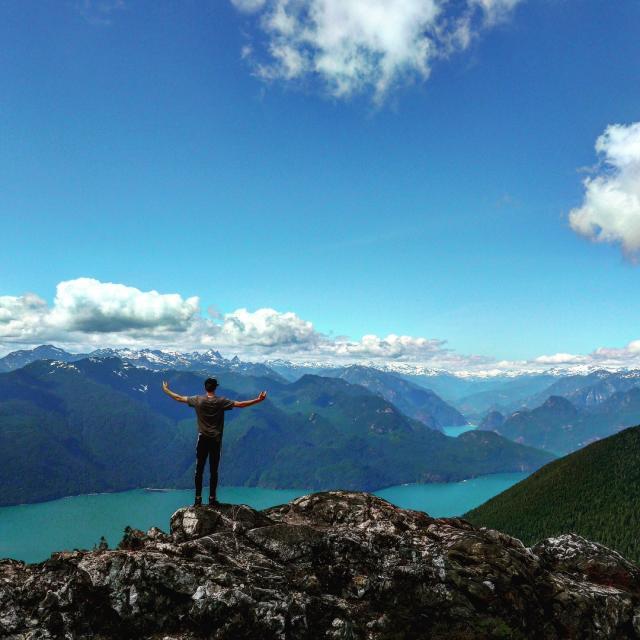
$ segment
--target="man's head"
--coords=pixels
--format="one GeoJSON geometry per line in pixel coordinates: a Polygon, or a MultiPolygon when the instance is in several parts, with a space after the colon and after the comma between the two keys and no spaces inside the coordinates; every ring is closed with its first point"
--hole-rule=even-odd
{"type": "Polygon", "coordinates": [[[213,378],[207,378],[204,383],[205,390],[210,393],[214,392],[218,385],[217,379],[213,378]]]}

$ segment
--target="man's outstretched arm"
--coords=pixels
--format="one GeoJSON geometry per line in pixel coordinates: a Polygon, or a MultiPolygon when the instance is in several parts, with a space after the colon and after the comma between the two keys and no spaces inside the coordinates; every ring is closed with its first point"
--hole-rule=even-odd
{"type": "Polygon", "coordinates": [[[163,391],[170,397],[175,400],[179,402],[187,403],[187,397],[177,394],[170,390],[168,386],[168,382],[163,381],[162,386],[163,391]]]}
{"type": "Polygon", "coordinates": [[[234,401],[234,408],[240,408],[246,407],[262,402],[266,397],[266,391],[262,391],[257,398],[251,400],[243,401],[234,401]]]}

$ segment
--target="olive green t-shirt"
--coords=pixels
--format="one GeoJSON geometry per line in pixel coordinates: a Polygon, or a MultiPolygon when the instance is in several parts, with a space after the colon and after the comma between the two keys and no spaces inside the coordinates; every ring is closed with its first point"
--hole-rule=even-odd
{"type": "Polygon", "coordinates": [[[224,425],[224,417],[225,411],[232,409],[234,405],[234,401],[221,396],[196,395],[187,397],[187,403],[196,410],[198,428],[199,432],[206,436],[213,437],[217,437],[222,436],[224,425]]]}

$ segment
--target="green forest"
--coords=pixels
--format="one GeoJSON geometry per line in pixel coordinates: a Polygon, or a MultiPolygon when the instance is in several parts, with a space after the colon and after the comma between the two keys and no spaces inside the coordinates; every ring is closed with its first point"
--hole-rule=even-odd
{"type": "MultiPolygon", "coordinates": [[[[157,372],[128,365],[115,358],[87,359],[64,365],[50,361],[38,361],[13,372],[0,374],[0,505],[47,500],[66,495],[147,487],[193,487],[196,429],[193,409],[169,399],[161,390],[162,379],[170,379],[175,389],[187,394],[201,393],[203,374],[171,371],[157,372]]],[[[361,386],[339,379],[306,374],[293,384],[250,375],[224,373],[219,394],[237,399],[254,397],[261,389],[270,389],[268,398],[259,408],[227,412],[220,466],[221,485],[319,490],[334,488],[371,491],[408,482],[445,482],[492,473],[537,469],[553,458],[551,454],[515,443],[491,432],[479,432],[451,438],[402,413],[396,406],[361,386]]]]}
{"type": "Polygon", "coordinates": [[[640,562],[640,453],[640,427],[636,426],[597,442],[579,451],[550,463],[519,483],[463,516],[472,523],[500,530],[520,539],[527,545],[532,545],[545,538],[564,533],[573,532],[614,549],[635,562],[640,562]]]}

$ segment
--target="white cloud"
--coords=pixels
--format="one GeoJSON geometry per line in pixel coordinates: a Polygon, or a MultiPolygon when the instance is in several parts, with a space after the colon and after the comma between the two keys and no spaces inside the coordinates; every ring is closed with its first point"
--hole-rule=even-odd
{"type": "Polygon", "coordinates": [[[270,308],[263,308],[251,313],[245,307],[230,313],[224,314],[222,325],[213,334],[213,338],[228,345],[275,348],[303,347],[308,348],[318,342],[319,334],[315,331],[311,322],[303,320],[291,311],[282,313],[270,308]]]}
{"type": "Polygon", "coordinates": [[[283,357],[296,361],[312,361],[341,364],[356,362],[442,369],[462,375],[494,376],[520,372],[539,372],[554,367],[570,370],[640,368],[640,340],[631,341],[624,347],[601,347],[587,354],[558,353],[539,356],[530,360],[500,361],[488,356],[460,354],[449,348],[445,340],[391,333],[383,337],[368,333],[359,339],[330,336],[316,330],[312,322],[302,318],[292,311],[281,312],[271,308],[262,308],[251,311],[244,307],[226,313],[211,304],[208,316],[202,315],[198,296],[185,298],[179,294],[140,290],[134,287],[87,278],[79,278],[58,283],[52,306],[34,292],[19,296],[0,296],[0,354],[16,349],[51,342],[75,352],[84,352],[103,347],[146,347],[185,351],[214,348],[229,357],[236,354],[245,359],[261,360],[266,358],[283,357]]]}
{"type": "Polygon", "coordinates": [[[182,331],[186,329],[199,311],[199,300],[196,296],[184,300],[179,294],[161,294],[156,291],[143,292],[136,288],[114,283],[104,283],[88,277],[58,283],[53,309],[48,320],[53,324],[71,331],[75,330],[89,332],[120,332],[132,329],[153,329],[182,331]]]}
{"type": "Polygon", "coordinates": [[[582,205],[569,213],[569,222],[574,231],[597,242],[620,243],[624,251],[629,254],[636,252],[640,249],[640,122],[629,125],[609,125],[597,140],[595,147],[600,159],[600,163],[595,175],[584,179],[585,193],[582,205]]]}
{"type": "Polygon", "coordinates": [[[231,0],[232,3],[238,10],[249,13],[254,12],[260,9],[264,6],[266,0],[231,0]]]}
{"type": "Polygon", "coordinates": [[[333,96],[342,98],[370,90],[377,101],[381,101],[395,84],[428,78],[434,60],[450,54],[453,50],[467,47],[477,32],[504,19],[520,0],[466,0],[457,3],[449,0],[292,0],[231,0],[242,11],[259,11],[261,27],[266,37],[265,56],[253,45],[243,51],[249,51],[257,74],[265,79],[293,80],[311,76],[320,78],[333,96]],[[452,14],[452,7],[458,7],[457,14],[452,14]]]}
{"type": "Polygon", "coordinates": [[[627,363],[640,360],[640,340],[635,340],[628,343],[625,347],[619,348],[610,348],[602,347],[595,350],[592,355],[594,359],[605,361],[623,363],[627,363]]]}
{"type": "Polygon", "coordinates": [[[44,299],[32,293],[21,296],[0,296],[0,340],[21,344],[53,340],[72,345],[102,344],[103,340],[121,344],[139,337],[143,339],[161,339],[169,334],[189,332],[199,316],[199,302],[197,296],[186,299],[177,294],[161,294],[155,291],[143,292],[136,288],[114,283],[105,283],[89,278],[80,278],[62,282],[57,285],[53,306],[49,307],[44,299]]]}
{"type": "Polygon", "coordinates": [[[47,313],[46,301],[32,293],[27,293],[22,296],[0,296],[0,338],[21,340],[37,339],[47,313]]]}
{"type": "Polygon", "coordinates": [[[581,364],[589,362],[589,358],[588,356],[565,353],[557,353],[552,355],[543,355],[535,358],[534,362],[546,365],[577,364],[581,364]]]}
{"type": "Polygon", "coordinates": [[[105,346],[149,347],[179,349],[213,348],[255,357],[279,355],[291,357],[321,357],[327,360],[344,359],[400,360],[456,364],[470,364],[481,360],[455,354],[440,340],[391,334],[383,338],[369,334],[358,340],[330,337],[316,330],[311,322],[290,311],[281,312],[271,308],[261,308],[253,311],[243,308],[224,313],[211,304],[208,318],[200,313],[200,299],[196,296],[185,298],[178,294],[146,291],[122,284],[102,282],[91,278],[79,278],[58,283],[52,306],[38,296],[30,293],[22,296],[0,296],[0,351],[52,341],[71,350],[82,351],[105,346]]]}
{"type": "Polygon", "coordinates": [[[79,278],[58,283],[52,306],[32,292],[21,296],[0,296],[0,339],[6,352],[9,344],[27,345],[51,341],[70,347],[91,349],[96,346],[153,346],[163,348],[195,348],[212,346],[240,351],[268,352],[307,351],[327,339],[315,330],[312,323],[302,319],[293,312],[279,312],[268,307],[252,311],[242,308],[224,314],[211,304],[209,318],[200,314],[200,301],[196,295],[185,299],[180,294],[145,291],[122,284],[101,282],[90,278],[79,278]]]}
{"type": "Polygon", "coordinates": [[[511,13],[515,7],[521,0],[472,0],[470,4],[476,5],[482,8],[487,23],[494,24],[507,18],[511,13]]]}
{"type": "Polygon", "coordinates": [[[558,353],[551,355],[545,355],[535,358],[532,362],[536,364],[555,366],[563,368],[570,368],[575,367],[579,370],[584,370],[584,368],[595,369],[601,368],[610,370],[630,368],[640,368],[640,340],[633,340],[623,347],[600,347],[587,354],[580,354],[558,353]]]}
{"type": "Polygon", "coordinates": [[[443,356],[446,351],[444,347],[445,342],[441,340],[391,334],[383,338],[368,333],[358,341],[337,340],[323,346],[328,351],[340,356],[359,356],[371,358],[394,359],[413,359],[418,358],[422,359],[431,357],[435,355],[443,356]]]}
{"type": "Polygon", "coordinates": [[[273,309],[259,309],[253,312],[243,308],[224,314],[211,307],[210,318],[201,316],[198,296],[183,298],[180,294],[145,291],[122,284],[101,282],[90,278],[80,278],[58,283],[52,307],[46,301],[32,293],[21,296],[0,296],[0,339],[7,344],[33,344],[51,340],[70,347],[91,348],[97,346],[150,346],[184,348],[211,346],[244,349],[248,348],[275,349],[307,348],[319,341],[320,335],[314,329],[311,322],[305,321],[292,312],[280,313],[273,309]]]}

